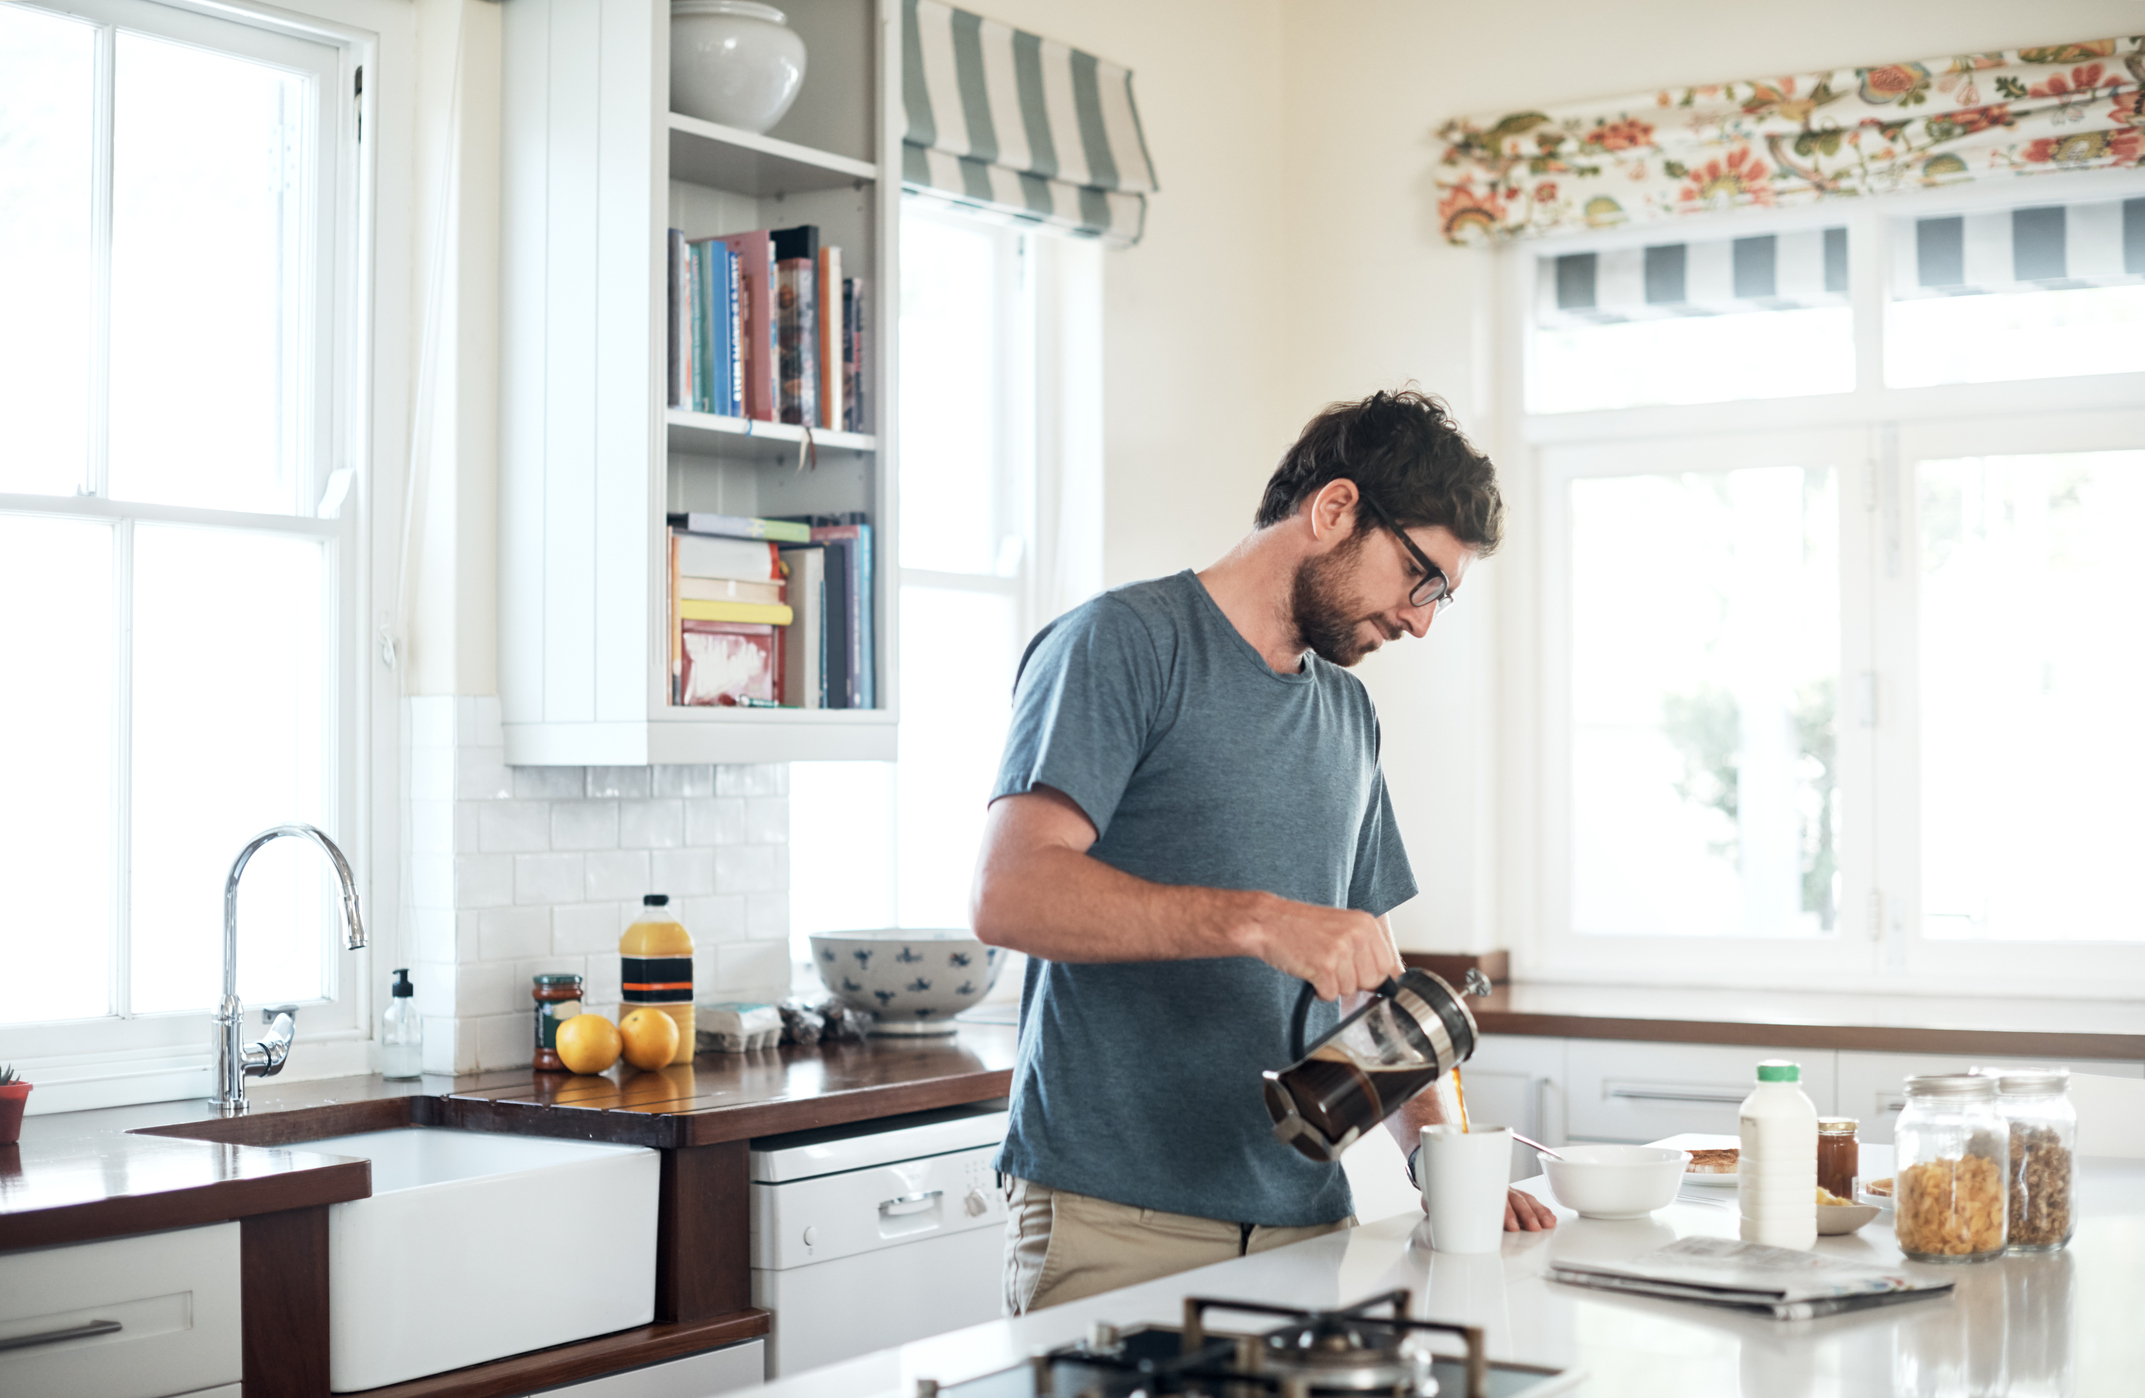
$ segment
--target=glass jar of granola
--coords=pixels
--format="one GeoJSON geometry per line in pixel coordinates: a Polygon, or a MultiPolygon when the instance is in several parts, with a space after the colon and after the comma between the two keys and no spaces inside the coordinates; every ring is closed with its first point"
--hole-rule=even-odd
{"type": "Polygon", "coordinates": [[[2062,1248],[2073,1234],[2074,1163],[2077,1117],[2068,1095],[2068,1070],[2007,1070],[1997,1075],[1999,1107],[2008,1124],[2007,1215],[2007,1252],[2046,1252],[2062,1248]]]}
{"type": "Polygon", "coordinates": [[[1906,1102],[1895,1130],[1895,1210],[1897,1239],[1902,1252],[1911,1259],[1930,1262],[1976,1261],[2001,1255],[2006,1245],[2006,1180],[2008,1176],[2010,1129],[1998,1106],[1996,1078],[1962,1074],[1914,1076],[1906,1080],[1906,1102]]]}

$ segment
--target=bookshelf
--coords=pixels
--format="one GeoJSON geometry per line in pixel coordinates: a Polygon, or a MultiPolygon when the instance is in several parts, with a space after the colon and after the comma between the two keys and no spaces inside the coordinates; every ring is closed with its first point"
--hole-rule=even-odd
{"type": "Polygon", "coordinates": [[[669,111],[668,0],[517,0],[503,10],[499,683],[507,760],[517,766],[890,759],[895,755],[898,631],[893,433],[899,179],[900,0],[785,0],[781,7],[807,47],[807,74],[795,105],[769,134],[754,134],[669,111]],[[861,511],[874,525],[875,682],[882,707],[866,710],[743,709],[670,706],[666,513],[692,511],[768,516],[861,511]],[[867,434],[813,430],[816,466],[801,466],[802,427],[687,411],[667,405],[667,230],[680,227],[691,238],[806,223],[843,252],[844,273],[867,282],[867,434]]]}

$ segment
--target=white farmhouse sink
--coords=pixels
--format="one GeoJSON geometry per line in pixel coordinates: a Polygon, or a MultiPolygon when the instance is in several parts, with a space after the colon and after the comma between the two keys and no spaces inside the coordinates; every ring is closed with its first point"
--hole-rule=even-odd
{"type": "Polygon", "coordinates": [[[654,1301],[659,1155],[647,1148],[415,1127],[305,1142],[304,1150],[372,1161],[372,1197],[329,1206],[330,1388],[337,1393],[373,1388],[652,1322],[654,1301]]]}

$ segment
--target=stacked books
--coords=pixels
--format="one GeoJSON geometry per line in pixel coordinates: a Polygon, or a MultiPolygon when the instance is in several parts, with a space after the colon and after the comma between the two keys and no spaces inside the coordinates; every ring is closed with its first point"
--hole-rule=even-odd
{"type": "Polygon", "coordinates": [[[780,519],[689,513],[670,515],[672,703],[682,705],[785,706],[803,708],[875,708],[871,528],[863,513],[780,519]]]}
{"type": "Polygon", "coordinates": [[[867,431],[863,401],[865,296],[859,279],[843,277],[841,248],[820,246],[818,226],[810,225],[689,240],[680,229],[669,231],[669,405],[699,412],[854,432],[867,431]]]}

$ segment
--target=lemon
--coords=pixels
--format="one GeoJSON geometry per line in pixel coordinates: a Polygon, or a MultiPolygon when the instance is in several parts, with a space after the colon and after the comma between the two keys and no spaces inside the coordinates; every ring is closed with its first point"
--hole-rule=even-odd
{"type": "Polygon", "coordinates": [[[652,1070],[671,1064],[679,1045],[679,1032],[676,1022],[662,1010],[643,1007],[634,1009],[621,1019],[618,1031],[626,1061],[637,1069],[652,1070]]]}
{"type": "Polygon", "coordinates": [[[567,1069],[576,1074],[594,1074],[603,1072],[616,1061],[620,1053],[620,1034],[610,1021],[601,1015],[585,1013],[568,1019],[557,1029],[555,1047],[567,1069]]]}

